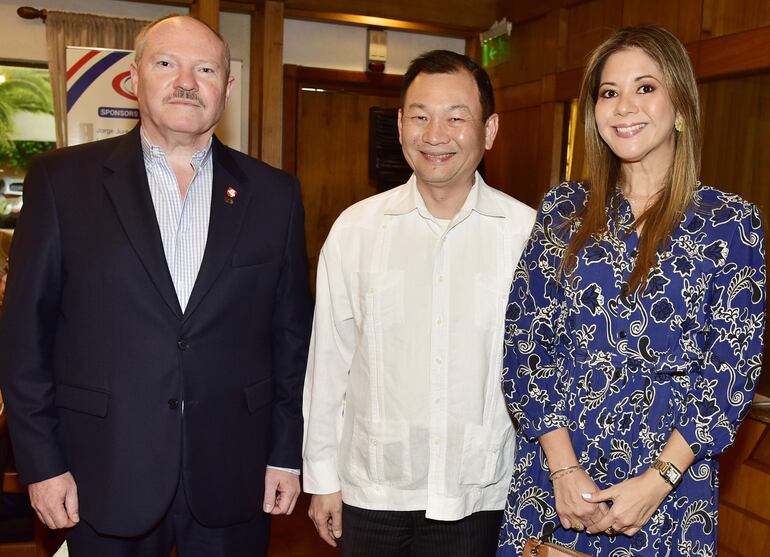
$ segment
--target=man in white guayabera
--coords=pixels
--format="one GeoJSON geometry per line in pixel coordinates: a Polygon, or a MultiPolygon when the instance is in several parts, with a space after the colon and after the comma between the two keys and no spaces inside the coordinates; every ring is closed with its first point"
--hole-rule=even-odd
{"type": "Polygon", "coordinates": [[[335,546],[340,538],[342,556],[487,556],[494,553],[514,455],[513,430],[500,387],[504,313],[513,272],[534,223],[535,211],[487,184],[476,170],[486,150],[491,148],[499,126],[489,76],[469,58],[449,51],[431,51],[414,60],[405,75],[398,124],[401,146],[414,174],[407,183],[349,207],[336,221],[322,250],[318,268],[317,301],[304,396],[305,439],[303,456],[304,490],[313,494],[309,513],[322,539],[335,546]]]}

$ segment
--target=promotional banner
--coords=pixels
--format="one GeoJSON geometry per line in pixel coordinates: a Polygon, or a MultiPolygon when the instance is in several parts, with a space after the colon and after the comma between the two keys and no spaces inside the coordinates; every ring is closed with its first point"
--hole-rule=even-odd
{"type": "MultiPolygon", "coordinates": [[[[67,65],[66,81],[67,85],[67,145],[74,145],[121,135],[131,130],[139,122],[139,112],[130,77],[129,67],[133,59],[133,51],[75,47],[67,47],[66,59],[67,65]]],[[[230,73],[236,78],[233,90],[222,120],[216,130],[217,136],[224,144],[241,151],[241,87],[242,61],[232,60],[230,73]]]]}

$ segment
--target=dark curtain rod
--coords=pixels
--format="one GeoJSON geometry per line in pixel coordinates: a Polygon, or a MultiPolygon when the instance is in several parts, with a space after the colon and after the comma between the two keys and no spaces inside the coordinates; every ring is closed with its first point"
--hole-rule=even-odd
{"type": "Polygon", "coordinates": [[[26,6],[22,6],[17,9],[17,15],[24,19],[32,20],[37,19],[41,19],[44,23],[47,18],[47,9],[37,9],[32,7],[26,6]]]}

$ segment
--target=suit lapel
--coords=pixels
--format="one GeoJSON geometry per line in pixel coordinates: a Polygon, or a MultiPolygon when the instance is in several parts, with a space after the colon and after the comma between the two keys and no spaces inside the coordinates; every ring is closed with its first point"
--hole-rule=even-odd
{"type": "Polygon", "coordinates": [[[231,259],[234,246],[239,234],[251,196],[247,177],[240,169],[226,148],[214,137],[212,145],[213,169],[213,178],[209,228],[204,255],[199,272],[184,314],[185,319],[189,318],[209,290],[227,262],[231,259]],[[231,204],[224,201],[230,188],[233,195],[231,204]]]}
{"type": "Polygon", "coordinates": [[[166,261],[159,229],[149,189],[141,146],[138,124],[133,130],[120,139],[114,152],[105,162],[106,174],[104,184],[124,229],[134,249],[141,260],[148,274],[167,305],[178,318],[183,317],[166,261]]]}

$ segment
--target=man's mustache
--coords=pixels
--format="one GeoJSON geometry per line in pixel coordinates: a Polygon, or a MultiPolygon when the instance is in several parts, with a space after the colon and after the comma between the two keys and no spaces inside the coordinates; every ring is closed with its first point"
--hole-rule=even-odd
{"type": "Polygon", "coordinates": [[[201,100],[196,91],[192,90],[188,90],[180,88],[176,88],[173,93],[164,98],[164,104],[175,99],[181,99],[193,101],[205,109],[205,103],[201,100]]]}

